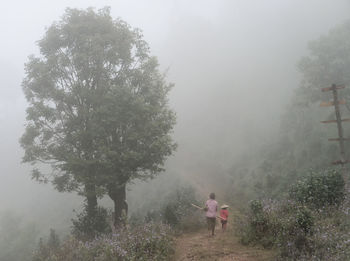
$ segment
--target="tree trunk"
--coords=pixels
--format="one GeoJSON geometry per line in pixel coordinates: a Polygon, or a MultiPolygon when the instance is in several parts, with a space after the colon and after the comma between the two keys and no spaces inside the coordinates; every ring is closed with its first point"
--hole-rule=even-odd
{"type": "Polygon", "coordinates": [[[126,184],[121,185],[115,184],[114,184],[109,187],[108,191],[109,197],[113,200],[114,204],[114,225],[116,228],[121,226],[125,226],[125,223],[128,211],[128,206],[126,200],[126,184]]]}
{"type": "Polygon", "coordinates": [[[86,208],[89,219],[91,219],[95,217],[97,210],[97,202],[96,189],[95,185],[91,184],[86,184],[85,186],[86,200],[87,204],[86,208]]]}

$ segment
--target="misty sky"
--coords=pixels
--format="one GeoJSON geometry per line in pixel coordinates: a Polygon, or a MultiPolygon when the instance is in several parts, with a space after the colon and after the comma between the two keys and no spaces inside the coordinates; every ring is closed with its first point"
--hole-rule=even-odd
{"type": "Polygon", "coordinates": [[[307,43],[350,17],[350,2],[346,0],[122,0],[109,1],[105,0],[56,0],[7,1],[1,0],[0,30],[1,34],[0,49],[0,121],[0,210],[32,204],[40,198],[40,193],[51,195],[49,186],[38,185],[31,181],[28,172],[29,167],[19,164],[23,153],[17,142],[23,131],[26,104],[20,87],[24,74],[23,68],[29,54],[38,54],[36,41],[42,38],[46,28],[54,21],[59,19],[66,7],[78,8],[111,6],[112,17],[120,17],[133,26],[143,30],[145,39],[150,45],[152,54],[158,56],[162,71],[168,69],[168,79],[176,84],[170,95],[171,105],[178,114],[178,124],[175,130],[175,136],[180,146],[174,160],[182,172],[186,172],[187,168],[192,169],[207,158],[215,155],[222,160],[222,165],[231,160],[248,142],[252,147],[257,141],[268,140],[268,135],[276,131],[281,112],[300,80],[296,65],[301,56],[306,54],[307,43]]]}

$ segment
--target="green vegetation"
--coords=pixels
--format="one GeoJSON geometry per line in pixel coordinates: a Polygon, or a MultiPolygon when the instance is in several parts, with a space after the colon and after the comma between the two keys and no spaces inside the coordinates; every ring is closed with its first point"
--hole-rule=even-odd
{"type": "Polygon", "coordinates": [[[109,217],[107,209],[99,206],[96,211],[94,218],[90,218],[85,207],[82,212],[78,214],[76,218],[72,220],[73,225],[72,228],[72,234],[78,239],[82,240],[86,240],[100,236],[111,232],[111,228],[109,222],[108,224],[109,217]]]}
{"type": "MultiPolygon", "coordinates": [[[[50,26],[42,39],[38,41],[39,55],[30,57],[25,67],[25,77],[22,83],[28,106],[25,131],[20,141],[25,153],[22,161],[33,166],[32,177],[40,182],[51,182],[59,192],[74,192],[86,199],[82,210],[72,220],[71,234],[59,238],[55,230],[50,230],[48,237],[39,238],[43,234],[34,223],[24,223],[19,217],[8,215],[0,219],[0,260],[9,261],[18,260],[29,261],[32,250],[37,246],[32,261],[127,260],[168,260],[173,256],[174,238],[179,232],[196,230],[204,224],[203,212],[193,208],[190,203],[201,205],[194,188],[189,185],[192,173],[202,171],[201,179],[191,180],[203,190],[214,190],[220,192],[220,199],[227,199],[235,212],[246,208],[246,215],[240,220],[236,219],[242,243],[260,245],[278,251],[280,260],[346,260],[350,254],[350,199],[345,188],[345,183],[339,169],[328,169],[330,161],[339,159],[337,144],[326,139],[336,137],[336,127],[320,125],[319,121],[334,118],[333,112],[319,107],[319,101],[332,98],[319,90],[334,83],[350,84],[350,23],[346,22],[319,39],[310,43],[309,53],[298,65],[303,79],[282,116],[279,133],[262,145],[257,140],[263,138],[248,127],[232,133],[231,125],[243,126],[259,117],[249,117],[241,121],[244,111],[227,109],[232,100],[224,90],[214,99],[203,99],[193,105],[199,108],[193,115],[199,119],[216,118],[204,124],[195,119],[191,124],[198,126],[187,133],[180,126],[178,136],[186,134],[183,144],[191,140],[197,147],[185,146],[183,157],[169,163],[168,177],[175,173],[183,175],[186,186],[175,186],[170,179],[163,181],[166,186],[154,188],[151,196],[140,193],[132,196],[141,198],[130,212],[126,199],[128,190],[135,183],[152,179],[164,170],[165,160],[177,149],[171,135],[175,124],[175,113],[169,108],[168,95],[172,86],[160,72],[157,59],[152,56],[140,30],[133,28],[121,19],[112,19],[109,7],[96,11],[90,8],[85,10],[67,9],[61,19],[50,26]],[[251,148],[253,143],[255,151],[236,159],[243,147],[251,148]],[[108,196],[113,202],[113,210],[104,207],[108,196]],[[207,131],[207,140],[197,139],[197,134],[207,131]],[[222,102],[222,109],[214,108],[213,100],[222,102]],[[183,164],[180,171],[172,171],[178,164],[183,164]],[[252,141],[239,143],[232,146],[239,139],[252,141]]],[[[195,69],[200,77],[208,70],[201,70],[208,65],[216,67],[210,75],[211,80],[196,90],[195,95],[214,96],[214,92],[202,91],[206,85],[221,86],[234,84],[248,86],[251,82],[246,83],[239,77],[233,81],[225,79],[227,72],[223,65],[226,59],[215,57],[216,52],[206,52],[195,69]]],[[[196,82],[199,86],[208,79],[192,79],[193,74],[189,72],[184,84],[196,82]]],[[[201,36],[201,46],[209,45],[213,51],[216,45],[201,36]]],[[[340,97],[350,100],[350,88],[340,91],[340,97]]],[[[196,56],[181,46],[182,53],[195,60],[196,56]]],[[[350,110],[347,105],[342,107],[342,117],[346,117],[350,110]]],[[[344,126],[345,136],[350,136],[350,126],[344,126]]],[[[245,96],[232,88],[235,97],[245,96]]],[[[230,65],[230,71],[243,68],[230,65]]],[[[190,125],[185,116],[182,123],[190,125]]],[[[184,107],[183,114],[189,113],[188,108],[184,107]]],[[[225,239],[231,241],[232,234],[225,239]]],[[[210,248],[203,253],[210,254],[210,248]]],[[[39,217],[35,224],[40,224],[39,217]]]]}
{"type": "Polygon", "coordinates": [[[112,261],[121,261],[152,260],[159,261],[164,260],[169,260],[173,254],[173,242],[171,229],[165,225],[149,223],[150,224],[120,230],[115,233],[101,236],[89,241],[80,241],[72,237],[66,240],[59,246],[50,244],[50,240],[45,244],[40,244],[38,249],[34,254],[33,261],[93,261],[97,260],[112,261]]]}
{"type": "Polygon", "coordinates": [[[307,205],[316,209],[319,209],[326,206],[339,206],[344,199],[345,191],[344,187],[345,185],[343,178],[340,171],[332,170],[328,170],[317,173],[313,171],[307,176],[299,180],[292,188],[290,193],[292,199],[302,204],[307,204],[307,205]]]}
{"type": "Polygon", "coordinates": [[[247,219],[241,220],[240,234],[242,243],[249,244],[261,244],[265,247],[271,247],[279,249],[281,260],[345,260],[350,254],[350,243],[348,236],[350,232],[349,211],[349,196],[345,197],[344,182],[339,171],[332,170],[321,172],[312,172],[306,177],[301,180],[297,181],[291,189],[290,197],[283,200],[266,200],[262,201],[256,200],[252,201],[250,205],[250,211],[247,219]]]}
{"type": "Polygon", "coordinates": [[[195,191],[192,187],[188,186],[186,187],[178,188],[177,190],[170,194],[163,204],[160,212],[163,222],[172,226],[176,229],[182,231],[194,231],[204,226],[203,225],[204,220],[202,212],[194,208],[191,204],[201,205],[195,194],[195,191]]]}
{"type": "MultiPolygon", "coordinates": [[[[344,84],[349,87],[350,81],[349,69],[350,67],[350,54],[349,50],[350,36],[350,21],[349,21],[337,26],[330,31],[328,35],[320,36],[322,37],[309,43],[309,55],[302,58],[299,64],[299,68],[303,75],[303,81],[298,91],[304,97],[304,101],[308,103],[324,100],[325,94],[320,92],[320,88],[324,87],[328,87],[334,84],[344,84]]],[[[350,95],[350,89],[348,88],[341,91],[348,101],[350,95]]]]}
{"type": "MultiPolygon", "coordinates": [[[[250,199],[259,198],[259,200],[253,200],[245,217],[238,221],[241,226],[239,233],[242,243],[249,244],[260,244],[268,248],[273,248],[279,250],[279,260],[347,260],[350,255],[349,196],[345,189],[345,183],[339,168],[329,169],[330,161],[339,159],[339,150],[336,143],[330,143],[328,138],[337,136],[337,129],[333,126],[320,126],[319,120],[334,119],[334,111],[327,110],[319,107],[318,101],[332,99],[328,93],[322,93],[321,88],[340,83],[349,86],[349,59],[350,23],[346,22],[332,30],[328,35],[310,43],[309,48],[310,54],[302,59],[299,66],[303,79],[283,117],[279,136],[275,137],[273,144],[265,147],[254,156],[232,167],[232,174],[235,178],[233,185],[234,189],[230,195],[245,198],[245,203],[250,199]]],[[[349,99],[349,88],[340,91],[339,95],[343,98],[349,99]]],[[[341,107],[342,118],[349,113],[347,107],[341,107]]],[[[344,131],[347,137],[350,130],[348,125],[344,125],[344,131]]]]}
{"type": "Polygon", "coordinates": [[[204,223],[203,213],[192,206],[191,203],[194,204],[201,205],[195,190],[192,186],[186,185],[178,185],[156,202],[154,199],[149,205],[145,204],[136,211],[131,214],[129,221],[130,224],[136,224],[138,225],[149,222],[162,223],[169,225],[175,231],[179,233],[198,230],[199,228],[203,227],[204,223]]]}
{"type": "MultiPolygon", "coordinates": [[[[126,227],[116,230],[111,227],[112,213],[101,207],[98,208],[98,214],[94,220],[88,218],[85,210],[81,213],[73,220],[72,233],[61,241],[53,229],[46,240],[41,239],[33,257],[32,261],[48,261],[55,260],[59,261],[68,260],[109,260],[113,261],[126,260],[168,260],[172,257],[174,250],[174,236],[185,231],[193,231],[203,227],[203,213],[193,208],[189,203],[198,203],[195,191],[192,186],[182,186],[178,185],[174,190],[169,192],[166,196],[160,199],[160,207],[156,209],[144,213],[136,212],[126,221],[126,227]]],[[[155,202],[150,202],[152,206],[155,202]]]]}

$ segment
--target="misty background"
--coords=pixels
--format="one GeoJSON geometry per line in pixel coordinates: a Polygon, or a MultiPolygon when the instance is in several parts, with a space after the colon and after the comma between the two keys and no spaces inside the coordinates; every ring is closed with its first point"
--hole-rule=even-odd
{"type": "Polygon", "coordinates": [[[138,182],[130,187],[128,198],[131,210],[135,209],[145,201],[161,197],[168,189],[178,183],[193,184],[202,195],[204,200],[209,192],[220,189],[220,181],[235,162],[243,155],[249,155],[264,145],[270,144],[279,130],[281,118],[301,80],[296,65],[302,55],[306,55],[308,42],[328,32],[333,27],[349,19],[350,4],[349,0],[264,0],[191,0],[165,0],[92,1],[88,0],[60,1],[15,1],[1,1],[3,13],[0,17],[0,73],[1,77],[0,94],[0,213],[11,213],[30,222],[40,219],[37,230],[46,230],[51,227],[66,232],[71,224],[70,220],[75,214],[71,211],[82,206],[82,198],[73,194],[56,192],[50,185],[38,184],[30,179],[29,166],[21,164],[22,151],[18,141],[24,130],[26,102],[21,88],[21,82],[24,76],[24,64],[30,54],[38,54],[37,41],[42,38],[46,28],[59,19],[66,7],[79,8],[111,6],[111,13],[114,18],[120,17],[134,27],[140,28],[151,48],[151,53],[158,57],[162,71],[167,71],[168,81],[176,84],[170,94],[170,104],[177,114],[177,124],[173,135],[179,146],[176,153],[167,161],[165,173],[149,183],[138,182]]]}

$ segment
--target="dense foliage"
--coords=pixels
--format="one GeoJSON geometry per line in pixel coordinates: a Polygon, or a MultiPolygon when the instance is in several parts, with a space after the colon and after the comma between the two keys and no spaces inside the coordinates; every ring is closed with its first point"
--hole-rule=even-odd
{"type": "Polygon", "coordinates": [[[348,199],[339,209],[329,208],[325,208],[320,211],[312,210],[293,201],[277,201],[267,200],[263,202],[254,202],[251,206],[251,211],[247,220],[240,220],[240,234],[242,243],[262,244],[265,247],[270,247],[277,248],[280,260],[321,260],[342,261],[347,260],[350,254],[350,242],[349,238],[350,228],[350,221],[349,202],[348,199]],[[258,209],[255,205],[259,205],[258,209]]]}
{"type": "Polygon", "coordinates": [[[314,218],[311,211],[307,207],[299,205],[292,201],[287,201],[279,202],[270,200],[262,202],[256,200],[251,202],[248,222],[245,222],[245,227],[239,228],[243,231],[242,242],[245,243],[260,243],[266,247],[270,247],[280,245],[286,241],[295,243],[300,248],[304,247],[303,241],[307,235],[309,235],[314,225],[314,218]]]}
{"type": "Polygon", "coordinates": [[[130,222],[134,224],[139,224],[145,222],[161,222],[169,225],[178,232],[185,231],[193,231],[203,227],[204,223],[203,212],[193,207],[191,204],[202,205],[199,201],[194,188],[188,185],[179,185],[179,186],[159,200],[159,206],[154,208],[154,202],[135,212],[133,214],[130,218],[130,222]]]}
{"type": "Polygon", "coordinates": [[[195,190],[191,187],[187,186],[179,189],[170,194],[161,209],[161,214],[163,222],[169,224],[178,229],[187,231],[191,230],[195,230],[203,226],[203,220],[204,222],[203,213],[195,208],[191,204],[201,205],[198,200],[195,194],[195,190]]]}
{"type": "MultiPolygon", "coordinates": [[[[350,80],[350,53],[349,49],[350,41],[350,21],[346,22],[331,29],[328,35],[321,36],[320,38],[309,43],[309,54],[301,59],[299,64],[299,68],[303,75],[303,81],[299,90],[302,94],[308,103],[319,101],[324,99],[324,94],[320,92],[320,88],[324,87],[328,87],[334,84],[346,84],[349,88],[350,80]]],[[[348,87],[347,89],[340,91],[345,95],[347,100],[350,96],[350,90],[348,87]]]]}
{"type": "MultiPolygon", "coordinates": [[[[344,180],[339,169],[328,169],[331,161],[339,159],[339,149],[336,143],[329,142],[328,138],[337,137],[337,130],[335,126],[321,126],[319,120],[334,119],[334,109],[330,110],[319,107],[318,101],[332,99],[330,93],[322,93],[321,88],[328,87],[332,84],[346,84],[349,88],[350,56],[349,48],[350,36],[350,22],[346,22],[332,30],[328,34],[309,44],[309,55],[302,58],[299,67],[304,79],[296,92],[282,119],[280,133],[275,138],[273,143],[268,145],[247,160],[232,167],[232,174],[238,177],[234,182],[234,194],[244,196],[246,200],[254,198],[262,199],[251,202],[249,214],[239,225],[245,224],[240,231],[242,242],[246,243],[261,244],[266,247],[273,247],[278,249],[281,260],[348,260],[350,253],[349,197],[346,193],[344,180]],[[310,174],[309,169],[313,169],[310,174]]],[[[350,89],[339,90],[339,97],[348,99],[350,89]]],[[[342,117],[347,117],[349,110],[348,106],[342,106],[341,111],[342,117]]],[[[344,134],[348,136],[350,126],[344,125],[344,134]]]]}
{"type": "Polygon", "coordinates": [[[97,207],[96,213],[93,218],[89,217],[85,207],[82,212],[77,214],[76,218],[72,220],[72,233],[75,237],[79,239],[84,240],[97,237],[111,232],[111,227],[109,222],[111,216],[105,208],[101,207],[97,207]]]}
{"type": "Polygon", "coordinates": [[[132,229],[123,229],[113,234],[103,235],[93,240],[87,241],[80,241],[73,237],[67,239],[58,247],[51,247],[47,244],[41,244],[34,254],[33,261],[94,261],[98,260],[103,261],[120,261],[153,260],[157,261],[170,259],[173,253],[173,242],[171,229],[165,225],[149,223],[145,225],[131,228],[132,229]]]}
{"type": "Polygon", "coordinates": [[[349,196],[344,198],[344,182],[339,172],[333,170],[329,170],[319,173],[312,172],[308,177],[296,182],[292,190],[292,196],[298,200],[296,201],[291,198],[283,200],[265,200],[263,201],[255,200],[251,202],[248,217],[240,222],[240,233],[242,242],[248,244],[248,243],[261,244],[265,247],[274,247],[278,248],[281,260],[346,260],[350,253],[350,243],[349,236],[350,232],[349,211],[349,196]],[[315,196],[319,196],[320,199],[318,203],[315,196]],[[304,189],[306,186],[311,190],[304,189]]]}
{"type": "Polygon", "coordinates": [[[324,171],[318,172],[312,172],[307,176],[301,179],[292,187],[291,192],[291,198],[302,204],[306,204],[313,207],[317,209],[330,205],[339,206],[344,198],[345,188],[344,190],[345,183],[340,171],[339,171],[329,169],[324,171]]]}

